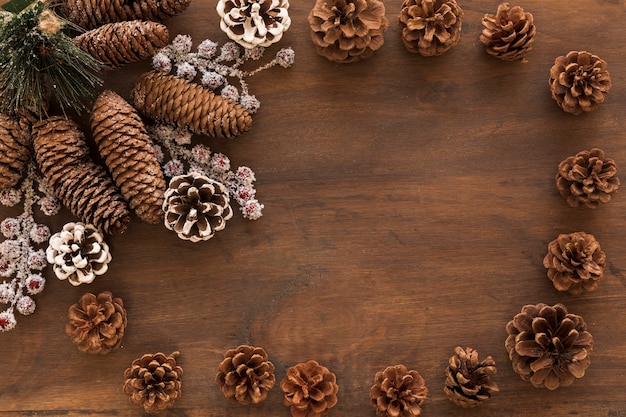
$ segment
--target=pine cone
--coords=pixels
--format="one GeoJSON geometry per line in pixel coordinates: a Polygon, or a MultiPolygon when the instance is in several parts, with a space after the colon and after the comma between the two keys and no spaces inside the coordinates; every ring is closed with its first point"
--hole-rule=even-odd
{"type": "Polygon", "coordinates": [[[196,242],[212,238],[216,232],[224,229],[227,221],[232,217],[233,211],[230,205],[230,199],[227,188],[222,184],[196,172],[192,172],[186,175],[175,176],[170,180],[169,187],[165,192],[163,208],[165,215],[165,227],[176,232],[179,238],[196,242]]]}
{"type": "Polygon", "coordinates": [[[130,216],[127,205],[104,168],[94,163],[89,156],[89,151],[82,132],[76,123],[61,116],[55,116],[34,124],[32,132],[36,161],[49,186],[53,189],[56,195],[73,214],[82,219],[84,223],[91,224],[108,234],[123,233],[126,229],[130,216]]]}
{"type": "Polygon", "coordinates": [[[0,189],[10,188],[17,184],[20,180],[25,172],[32,153],[32,147],[30,141],[30,132],[16,120],[3,113],[0,113],[0,189]]]}
{"type": "Polygon", "coordinates": [[[127,315],[121,298],[113,298],[111,292],[107,291],[95,295],[90,293],[84,294],[77,303],[71,306],[68,311],[69,322],[66,326],[66,333],[81,352],[93,354],[107,354],[121,345],[127,321],[127,315]]]}
{"type": "Polygon", "coordinates": [[[215,379],[225,397],[231,401],[245,405],[252,404],[257,404],[266,399],[275,382],[274,365],[268,359],[268,355],[263,348],[245,345],[241,345],[234,349],[228,350],[224,356],[224,360],[220,363],[218,372],[215,379]]]}
{"type": "Polygon", "coordinates": [[[265,1],[249,0],[218,0],[217,11],[221,19],[220,24],[221,30],[225,32],[229,38],[245,48],[266,47],[281,40],[284,32],[289,29],[291,22],[288,12],[289,0],[269,0],[265,1]]]}
{"type": "Polygon", "coordinates": [[[318,53],[331,61],[342,63],[348,63],[370,58],[384,43],[384,35],[388,28],[389,23],[385,13],[385,6],[383,2],[378,0],[316,0],[316,3],[308,16],[308,21],[310,25],[310,35],[318,53]]]}
{"type": "Polygon", "coordinates": [[[291,415],[294,417],[319,417],[325,414],[328,410],[336,405],[338,388],[335,374],[314,360],[310,360],[305,363],[300,363],[288,369],[286,375],[281,382],[280,386],[284,394],[284,405],[290,408],[291,415]]]}
{"type": "Polygon", "coordinates": [[[593,235],[581,232],[567,234],[561,234],[554,240],[548,244],[548,252],[544,258],[543,264],[547,269],[547,274],[556,289],[560,291],[566,291],[577,296],[585,291],[594,291],[603,277],[604,268],[606,264],[606,257],[599,244],[593,235]]]}
{"type": "Polygon", "coordinates": [[[590,208],[597,208],[600,204],[609,202],[620,186],[620,179],[616,177],[617,169],[615,161],[610,158],[606,158],[603,150],[596,148],[589,150],[584,150],[573,156],[568,157],[559,164],[558,171],[556,175],[556,186],[562,196],[567,199],[567,203],[573,207],[584,206],[590,208]]]}
{"type": "Polygon", "coordinates": [[[163,213],[162,208],[166,183],[151,140],[140,117],[131,105],[115,92],[107,90],[100,94],[94,104],[90,119],[93,137],[99,152],[121,193],[128,202],[130,207],[141,220],[154,224],[159,223],[163,220],[163,213]]]}
{"type": "Polygon", "coordinates": [[[141,61],[153,56],[159,48],[165,47],[169,41],[169,32],[167,27],[160,23],[148,21],[132,20],[105,24],[97,28],[85,32],[73,39],[74,43],[81,49],[91,55],[99,61],[114,69],[129,63],[141,61]]]}
{"type": "Polygon", "coordinates": [[[48,262],[53,266],[53,270],[58,279],[63,280],[67,279],[72,285],[77,286],[84,283],[92,283],[96,276],[104,274],[108,269],[108,264],[111,260],[109,248],[102,235],[93,225],[71,222],[64,225],[61,232],[56,233],[50,237],[46,255],[48,262]]]}
{"type": "Polygon", "coordinates": [[[190,4],[192,0],[63,0],[62,10],[69,21],[86,30],[90,30],[109,23],[134,20],[151,21],[159,22],[179,14],[183,12],[190,4]]]}
{"type": "Polygon", "coordinates": [[[374,378],[374,384],[370,390],[370,404],[376,411],[377,416],[382,417],[415,417],[421,415],[422,407],[428,395],[428,391],[423,378],[416,370],[408,370],[405,365],[401,365],[389,366],[383,371],[377,372],[374,378]]]}
{"type": "Polygon", "coordinates": [[[460,347],[456,347],[452,356],[446,369],[446,379],[444,388],[444,392],[452,402],[464,408],[472,408],[490,399],[493,393],[499,391],[498,385],[489,378],[496,373],[495,362],[490,355],[485,359],[481,361],[478,360],[478,353],[474,349],[467,347],[464,349],[460,347]]]}
{"type": "Polygon", "coordinates": [[[252,118],[246,109],[239,104],[215,94],[198,84],[161,72],[151,71],[143,75],[136,83],[131,93],[132,100],[136,109],[146,116],[169,124],[173,124],[180,128],[186,128],[194,133],[216,137],[220,136],[230,138],[245,132],[251,127],[252,118]]]}
{"type": "Polygon", "coordinates": [[[457,44],[460,39],[462,24],[464,13],[455,0],[403,0],[398,21],[403,43],[407,50],[425,56],[435,56],[443,54],[457,44]]]}
{"type": "Polygon", "coordinates": [[[485,45],[487,54],[506,61],[525,60],[525,58],[532,48],[536,31],[533,15],[519,6],[510,7],[508,2],[499,4],[496,14],[486,14],[481,21],[484,28],[480,36],[480,41],[485,45]]]}
{"type": "Polygon", "coordinates": [[[605,99],[611,87],[611,81],[606,62],[597,56],[585,51],[571,51],[565,56],[558,56],[550,71],[549,84],[551,88],[552,97],[564,111],[576,115],[596,110],[605,99]]]}
{"type": "Polygon", "coordinates": [[[125,382],[122,389],[129,397],[130,403],[143,408],[146,413],[157,413],[171,407],[181,395],[181,390],[183,370],[176,362],[179,352],[175,352],[168,356],[160,352],[153,354],[145,354],[140,358],[134,360],[129,368],[124,371],[125,382]]]}
{"type": "Polygon", "coordinates": [[[550,390],[554,390],[560,386],[570,386],[576,378],[582,378],[590,362],[590,355],[593,345],[593,336],[587,331],[587,327],[582,317],[568,312],[565,306],[561,304],[551,306],[542,303],[535,305],[527,305],[505,326],[508,334],[505,344],[514,369],[524,381],[530,381],[534,387],[544,387],[550,390]]]}

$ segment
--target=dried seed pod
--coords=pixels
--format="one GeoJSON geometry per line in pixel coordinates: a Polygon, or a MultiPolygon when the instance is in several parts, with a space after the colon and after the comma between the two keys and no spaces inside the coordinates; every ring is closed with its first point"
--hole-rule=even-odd
{"type": "Polygon", "coordinates": [[[310,360],[305,363],[300,363],[289,368],[280,385],[284,395],[284,405],[290,408],[291,415],[294,417],[319,417],[325,414],[328,410],[336,405],[337,401],[337,393],[339,388],[336,382],[336,375],[314,360],[310,360]]]}
{"type": "Polygon", "coordinates": [[[406,366],[400,364],[393,366],[388,366],[382,371],[376,373],[374,379],[374,384],[370,390],[370,404],[375,410],[378,417],[418,417],[421,413],[422,407],[428,395],[428,389],[422,376],[415,370],[408,370],[406,366]]]}
{"type": "Polygon", "coordinates": [[[526,55],[531,51],[536,32],[533,15],[519,6],[510,7],[508,2],[499,4],[496,14],[486,14],[482,20],[483,29],[479,39],[485,46],[488,54],[505,61],[525,60],[526,55]]]}
{"type": "Polygon", "coordinates": [[[27,128],[18,121],[3,113],[0,113],[0,189],[10,188],[17,184],[20,180],[25,172],[32,153],[32,145],[30,142],[30,134],[27,128]]]}
{"type": "Polygon", "coordinates": [[[464,349],[458,346],[454,350],[454,354],[449,360],[448,366],[446,368],[446,378],[444,391],[448,398],[454,403],[464,408],[472,408],[490,399],[493,393],[500,391],[497,384],[491,380],[491,376],[496,373],[495,361],[490,356],[479,362],[477,350],[467,347],[464,349]]]}

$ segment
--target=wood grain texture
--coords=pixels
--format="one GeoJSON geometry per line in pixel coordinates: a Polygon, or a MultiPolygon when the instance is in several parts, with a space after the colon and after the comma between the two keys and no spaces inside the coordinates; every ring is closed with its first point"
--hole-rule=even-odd
{"type": "MultiPolygon", "coordinates": [[[[237,215],[210,241],[194,244],[182,241],[166,228],[133,221],[124,235],[108,238],[114,258],[107,273],[88,286],[75,287],[54,278],[48,269],[46,290],[36,297],[37,313],[19,318],[16,329],[0,336],[0,416],[140,416],[142,410],[129,404],[121,389],[124,369],[143,353],[180,351],[179,362],[184,369],[182,398],[164,416],[215,417],[288,416],[278,384],[258,407],[229,404],[213,381],[225,350],[246,342],[266,349],[276,367],[278,381],[294,363],[314,359],[337,373],[339,402],[328,416],[359,417],[376,415],[368,402],[374,374],[388,365],[402,363],[422,373],[431,392],[423,416],[548,416],[626,417],[626,320],[626,192],[619,192],[610,203],[594,211],[569,208],[555,188],[554,177],[559,161],[582,150],[600,146],[626,172],[626,135],[623,126],[626,109],[626,37],[624,1],[611,0],[527,0],[519,4],[534,15],[538,33],[527,63],[503,63],[487,55],[478,40],[483,14],[496,12],[498,0],[465,0],[459,3],[465,12],[461,42],[442,57],[422,58],[404,50],[395,24],[402,0],[384,1],[391,24],[384,45],[370,61],[339,66],[317,55],[309,38],[307,16],[315,1],[295,0],[290,7],[292,26],[277,48],[291,46],[296,52],[296,64],[290,69],[274,68],[249,79],[250,89],[262,103],[250,131],[235,139],[203,139],[213,150],[227,154],[233,165],[249,165],[257,174],[257,196],[265,206],[264,217],[254,222],[237,215]],[[525,304],[564,303],[570,311],[584,317],[596,342],[586,377],[554,392],[533,387],[513,372],[504,345],[506,324],[525,304]],[[562,112],[549,95],[548,72],[555,58],[572,50],[587,50],[607,60],[613,83],[607,99],[596,112],[577,117],[562,112]],[[103,357],[80,354],[64,333],[68,308],[85,292],[106,290],[124,299],[129,321],[122,348],[103,357]],[[581,230],[596,236],[607,256],[606,276],[597,291],[579,297],[556,292],[541,265],[549,242],[558,235],[581,230]],[[472,347],[496,360],[500,392],[486,405],[469,411],[457,407],[443,395],[444,368],[456,345],[472,347]]],[[[195,0],[183,14],[167,22],[171,34],[188,33],[197,42],[209,38],[222,43],[228,40],[219,28],[214,0],[195,0]]],[[[128,99],[133,82],[150,66],[142,62],[107,74],[106,85],[128,99]]],[[[53,219],[40,219],[56,231],[72,217],[66,213],[53,219]]],[[[15,211],[2,209],[3,218],[15,211]]]]}

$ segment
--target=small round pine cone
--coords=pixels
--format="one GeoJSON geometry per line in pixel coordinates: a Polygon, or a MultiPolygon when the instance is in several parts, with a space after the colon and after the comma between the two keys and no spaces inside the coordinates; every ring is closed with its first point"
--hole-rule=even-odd
{"type": "Polygon", "coordinates": [[[154,354],[145,354],[132,362],[131,366],[124,371],[125,382],[122,389],[129,397],[130,403],[143,408],[146,413],[157,413],[171,407],[181,395],[183,369],[175,362],[180,352],[174,352],[169,356],[159,352],[154,354]]]}
{"type": "Polygon", "coordinates": [[[266,47],[281,40],[284,32],[289,29],[291,22],[288,12],[289,0],[269,0],[260,2],[255,0],[219,0],[216,9],[221,19],[220,24],[221,30],[225,32],[229,38],[245,48],[251,49],[257,46],[266,47]]]}
{"type": "Polygon", "coordinates": [[[245,405],[252,404],[257,404],[266,399],[276,380],[274,372],[275,368],[264,349],[247,345],[241,345],[234,349],[229,349],[225,354],[223,360],[220,364],[215,379],[225,397],[232,402],[245,405]]]}
{"type": "Polygon", "coordinates": [[[418,53],[423,56],[438,56],[446,52],[459,42],[461,34],[462,22],[464,14],[462,10],[455,0],[403,0],[398,21],[403,43],[406,49],[414,53],[418,53]]]}
{"type": "Polygon", "coordinates": [[[547,274],[556,289],[560,291],[566,291],[576,296],[586,291],[592,291],[597,289],[599,282],[602,278],[606,262],[606,257],[599,244],[593,235],[581,232],[566,234],[561,234],[554,240],[548,244],[548,252],[544,258],[543,264],[547,269],[547,274]]]}
{"type": "Polygon", "coordinates": [[[233,211],[230,205],[230,199],[228,191],[224,185],[196,172],[192,172],[186,175],[175,176],[170,180],[169,187],[165,192],[163,206],[165,226],[170,230],[175,231],[180,239],[196,242],[212,238],[216,232],[224,229],[227,221],[232,217],[233,211]]]}
{"type": "Polygon", "coordinates": [[[496,370],[495,361],[490,356],[479,362],[477,350],[467,347],[464,349],[459,346],[454,349],[454,355],[449,359],[449,363],[446,369],[446,378],[444,391],[448,398],[454,403],[464,408],[472,408],[490,399],[493,393],[500,391],[497,384],[491,380],[491,376],[496,374],[496,370]]]}
{"type": "Polygon", "coordinates": [[[49,245],[46,251],[47,261],[52,264],[55,275],[61,280],[67,279],[72,285],[77,286],[84,283],[91,283],[97,276],[105,273],[108,269],[108,264],[111,260],[111,254],[102,234],[92,225],[79,222],[71,222],[64,225],[62,231],[50,236],[49,245]]]}
{"type": "Polygon", "coordinates": [[[488,54],[505,61],[525,60],[526,55],[531,51],[536,32],[533,15],[519,6],[510,7],[508,2],[499,4],[496,14],[486,14],[482,20],[483,29],[479,39],[485,46],[488,54]]]}
{"type": "Polygon", "coordinates": [[[28,162],[33,153],[29,130],[16,120],[4,113],[0,113],[0,189],[10,188],[17,184],[25,173],[28,162]]]}
{"type": "Polygon", "coordinates": [[[561,386],[569,386],[578,378],[582,378],[590,363],[590,353],[593,347],[593,337],[587,330],[587,326],[582,317],[568,312],[565,306],[561,304],[551,306],[542,303],[535,305],[527,305],[506,325],[507,337],[505,345],[514,370],[524,381],[530,381],[532,385],[538,388],[544,387],[550,390],[554,390],[561,386]]]}
{"type": "Polygon", "coordinates": [[[385,4],[379,0],[317,0],[313,8],[308,15],[308,21],[310,25],[310,35],[318,53],[331,61],[341,63],[348,63],[371,58],[375,52],[384,45],[384,35],[390,23],[385,15],[385,4]]]}
{"type": "Polygon", "coordinates": [[[370,404],[376,411],[377,417],[415,417],[421,415],[422,407],[428,395],[428,389],[422,376],[416,370],[408,370],[406,366],[400,364],[393,366],[389,366],[375,374],[374,383],[370,390],[370,404]]]}
{"type": "Polygon", "coordinates": [[[607,67],[607,63],[598,56],[585,51],[570,51],[567,55],[557,57],[554,64],[550,70],[549,83],[551,90],[552,97],[564,111],[576,115],[596,110],[605,99],[611,87],[611,79],[607,67]]]}
{"type": "Polygon", "coordinates": [[[81,352],[93,354],[107,354],[121,345],[127,321],[127,314],[122,299],[118,297],[114,298],[111,292],[106,291],[96,295],[89,293],[84,294],[77,303],[71,306],[68,311],[69,322],[66,326],[66,333],[81,352]]]}
{"type": "Polygon", "coordinates": [[[336,405],[337,399],[338,387],[335,374],[314,360],[310,360],[305,363],[300,363],[288,369],[286,375],[279,385],[284,393],[284,405],[290,408],[291,415],[294,417],[319,417],[325,414],[328,410],[336,405]]]}
{"type": "Polygon", "coordinates": [[[620,186],[620,179],[616,176],[617,168],[614,160],[606,157],[604,151],[597,148],[589,150],[584,150],[573,156],[569,156],[559,164],[555,180],[557,188],[562,196],[567,199],[567,204],[573,207],[584,206],[588,208],[596,208],[601,204],[609,202],[620,186]]]}

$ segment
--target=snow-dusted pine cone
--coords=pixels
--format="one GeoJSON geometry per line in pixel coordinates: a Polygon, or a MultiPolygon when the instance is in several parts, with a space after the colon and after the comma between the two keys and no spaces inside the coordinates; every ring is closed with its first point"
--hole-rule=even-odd
{"type": "Polygon", "coordinates": [[[603,277],[604,269],[606,265],[606,257],[599,244],[593,235],[582,232],[576,232],[567,234],[561,234],[554,240],[548,244],[548,252],[544,258],[543,264],[547,269],[547,274],[556,289],[560,291],[566,291],[577,296],[585,291],[594,291],[598,286],[599,282],[603,277]]]}
{"type": "Polygon", "coordinates": [[[286,407],[289,407],[292,417],[320,417],[325,414],[328,410],[336,405],[337,401],[337,395],[339,388],[336,382],[336,377],[334,373],[314,360],[310,360],[305,363],[300,363],[289,368],[280,385],[284,395],[283,402],[286,407]]]}
{"type": "Polygon", "coordinates": [[[428,389],[422,376],[415,370],[408,370],[406,366],[400,364],[393,366],[388,366],[382,371],[376,373],[374,379],[374,384],[370,390],[370,404],[375,410],[378,417],[415,417],[421,415],[422,407],[428,395],[428,389]]]}
{"type": "Polygon", "coordinates": [[[544,387],[551,390],[570,385],[578,378],[582,378],[590,363],[590,353],[593,347],[593,337],[587,330],[587,326],[582,317],[568,312],[565,306],[561,304],[551,306],[542,303],[535,305],[527,305],[505,326],[508,336],[505,343],[514,370],[523,380],[531,382],[533,386],[540,388],[544,387]]]}
{"type": "Polygon", "coordinates": [[[17,184],[22,177],[32,154],[32,146],[30,142],[30,132],[18,121],[4,113],[0,113],[0,189],[10,188],[17,184]]]}
{"type": "Polygon", "coordinates": [[[66,333],[81,352],[93,354],[107,354],[121,345],[127,321],[127,315],[121,298],[112,296],[111,292],[107,291],[95,295],[90,293],[83,294],[77,303],[71,306],[68,311],[69,322],[66,326],[66,333]]]}
{"type": "Polygon", "coordinates": [[[289,29],[291,22],[288,12],[289,0],[267,0],[263,1],[253,0],[219,0],[216,9],[221,19],[220,28],[226,33],[229,38],[245,48],[251,49],[257,46],[266,47],[281,40],[284,32],[289,29]]]}
{"type": "Polygon", "coordinates": [[[611,87],[611,79],[607,67],[607,63],[599,57],[586,51],[571,51],[564,56],[557,57],[554,64],[550,70],[549,83],[551,90],[552,97],[564,111],[576,115],[595,110],[603,103],[611,87]]]}
{"type": "Polygon", "coordinates": [[[479,39],[485,46],[487,54],[506,61],[523,60],[532,48],[536,32],[533,15],[519,6],[510,7],[508,2],[499,4],[496,14],[486,14],[482,20],[483,29],[479,39]]]}
{"type": "Polygon", "coordinates": [[[76,222],[71,222],[64,225],[62,230],[50,237],[46,255],[48,261],[52,266],[55,275],[62,280],[67,279],[72,285],[77,286],[84,283],[91,283],[97,276],[105,273],[108,269],[108,263],[112,260],[109,248],[102,235],[93,225],[76,222]]]}
{"type": "Polygon", "coordinates": [[[227,188],[222,184],[196,172],[192,172],[186,175],[175,176],[170,180],[169,187],[164,196],[163,210],[165,214],[165,227],[176,232],[179,238],[196,242],[212,238],[216,232],[224,229],[227,221],[232,217],[233,211],[230,205],[230,198],[227,188]]]}
{"type": "Polygon", "coordinates": [[[268,355],[263,348],[246,345],[241,345],[234,349],[230,349],[224,354],[224,359],[220,364],[215,379],[225,397],[231,401],[245,405],[250,404],[257,404],[266,399],[269,392],[273,387],[275,383],[274,365],[268,360],[268,355]]]}
{"type": "Polygon", "coordinates": [[[445,53],[459,42],[461,34],[462,22],[464,14],[456,0],[403,0],[398,21],[403,43],[407,50],[425,56],[436,56],[445,53]]]}
{"type": "Polygon", "coordinates": [[[454,354],[449,360],[448,366],[446,368],[446,379],[444,388],[444,392],[451,401],[464,408],[472,408],[490,399],[493,393],[500,391],[497,384],[491,380],[491,376],[497,373],[495,363],[491,355],[479,362],[477,350],[467,347],[464,349],[458,346],[454,350],[454,354]]]}

